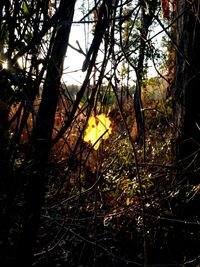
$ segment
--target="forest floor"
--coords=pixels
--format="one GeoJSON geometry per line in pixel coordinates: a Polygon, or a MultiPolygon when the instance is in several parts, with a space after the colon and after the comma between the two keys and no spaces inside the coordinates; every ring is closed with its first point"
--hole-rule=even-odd
{"type": "Polygon", "coordinates": [[[200,266],[200,214],[199,210],[200,196],[198,186],[188,185],[183,178],[178,184],[174,179],[175,168],[170,164],[170,148],[171,136],[167,129],[160,137],[149,134],[146,142],[146,162],[142,160],[143,150],[137,147],[139,158],[138,166],[135,165],[135,160],[130,144],[125,135],[120,138],[117,134],[108,142],[105,150],[95,151],[88,155],[87,164],[84,158],[76,157],[70,160],[64,158],[59,160],[53,156],[48,166],[47,176],[49,181],[46,189],[47,193],[41,216],[41,225],[34,254],[34,267],[62,267],[66,266],[75,267],[93,267],[153,266],[186,266],[196,267],[200,266]],[[138,179],[137,166],[140,172],[140,181],[138,179]]]}

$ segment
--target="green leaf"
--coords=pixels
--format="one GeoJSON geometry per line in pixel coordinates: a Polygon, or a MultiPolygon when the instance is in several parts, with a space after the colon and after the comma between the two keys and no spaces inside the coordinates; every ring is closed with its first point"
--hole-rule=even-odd
{"type": "Polygon", "coordinates": [[[23,11],[24,15],[25,15],[29,14],[29,10],[27,5],[25,1],[23,1],[22,6],[23,11]]]}

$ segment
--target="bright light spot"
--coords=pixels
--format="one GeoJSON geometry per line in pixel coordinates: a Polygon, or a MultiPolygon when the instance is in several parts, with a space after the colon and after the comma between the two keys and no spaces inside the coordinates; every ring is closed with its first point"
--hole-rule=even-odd
{"type": "Polygon", "coordinates": [[[17,63],[22,70],[25,66],[23,57],[21,57],[17,59],[17,63]]]}
{"type": "Polygon", "coordinates": [[[4,69],[8,69],[8,61],[4,60],[6,61],[2,61],[2,68],[4,69]]]}
{"type": "Polygon", "coordinates": [[[87,127],[85,131],[84,137],[84,141],[92,144],[93,146],[94,144],[94,148],[96,151],[99,147],[101,138],[106,139],[108,138],[111,133],[112,129],[111,126],[111,122],[109,118],[104,114],[101,114],[96,116],[92,116],[89,118],[87,127]]]}

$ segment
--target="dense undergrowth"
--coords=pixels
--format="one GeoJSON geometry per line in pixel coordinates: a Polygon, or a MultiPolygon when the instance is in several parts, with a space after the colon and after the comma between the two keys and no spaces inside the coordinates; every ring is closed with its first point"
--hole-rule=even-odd
{"type": "Polygon", "coordinates": [[[176,180],[177,166],[173,161],[172,147],[173,141],[173,125],[171,121],[171,110],[168,102],[157,101],[156,106],[146,106],[145,144],[138,144],[131,139],[133,129],[134,119],[130,100],[123,110],[128,128],[126,128],[118,110],[109,112],[112,120],[112,133],[109,138],[101,143],[99,150],[95,151],[91,146],[79,138],[82,133],[84,125],[84,116],[77,117],[71,129],[66,134],[66,138],[59,141],[53,148],[46,172],[49,181],[46,186],[47,192],[41,218],[41,226],[39,230],[33,266],[75,266],[79,267],[102,266],[199,266],[199,246],[200,242],[199,229],[199,212],[198,208],[199,198],[198,187],[190,185],[187,175],[180,172],[181,177],[179,181],[176,180]]]}

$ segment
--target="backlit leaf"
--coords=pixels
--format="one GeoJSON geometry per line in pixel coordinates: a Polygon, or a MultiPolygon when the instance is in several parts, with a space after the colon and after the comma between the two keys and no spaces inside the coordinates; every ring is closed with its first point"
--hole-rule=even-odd
{"type": "Polygon", "coordinates": [[[101,138],[106,139],[108,138],[111,133],[112,129],[111,126],[111,122],[109,118],[104,114],[102,112],[102,114],[95,116],[91,116],[88,121],[87,127],[84,134],[84,141],[92,144],[93,146],[94,144],[94,149],[96,150],[98,149],[100,144],[101,138]]]}
{"type": "Polygon", "coordinates": [[[22,6],[23,12],[25,15],[29,14],[28,6],[27,5],[25,1],[23,1],[22,6]]]}

